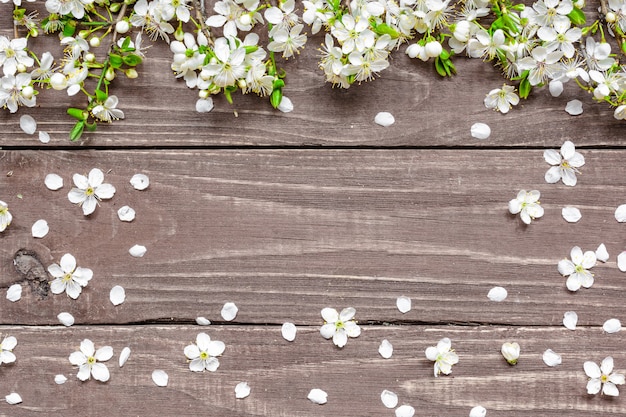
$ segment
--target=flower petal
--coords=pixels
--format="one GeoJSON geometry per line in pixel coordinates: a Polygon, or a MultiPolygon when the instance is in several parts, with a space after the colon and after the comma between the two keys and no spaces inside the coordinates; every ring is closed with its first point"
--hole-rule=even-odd
{"type": "Polygon", "coordinates": [[[600,392],[602,384],[599,378],[600,377],[589,380],[586,387],[587,389],[588,394],[594,395],[600,392]]]}
{"type": "Polygon", "coordinates": [[[137,190],[144,190],[148,187],[150,183],[149,178],[147,175],[143,174],[135,174],[130,180],[131,185],[137,190]]]}
{"type": "Polygon", "coordinates": [[[490,127],[487,124],[483,123],[474,123],[471,127],[471,128],[470,132],[472,137],[483,140],[489,138],[491,131],[490,127]]]}
{"type": "Polygon", "coordinates": [[[505,300],[508,294],[507,290],[505,288],[497,286],[498,287],[493,287],[488,293],[488,295],[487,295],[489,299],[496,302],[500,302],[505,300]]]}
{"type": "Polygon", "coordinates": [[[136,215],[135,210],[130,207],[126,205],[125,205],[118,210],[118,217],[121,221],[130,222],[134,220],[136,215]]]}
{"type": "Polygon", "coordinates": [[[546,173],[544,177],[546,182],[549,183],[557,183],[561,178],[561,174],[560,170],[558,166],[552,166],[546,173]]]}
{"type": "Polygon", "coordinates": [[[282,324],[281,331],[282,337],[286,340],[290,342],[294,341],[296,337],[297,330],[296,326],[292,323],[288,322],[282,324]]]}
{"type": "Polygon", "coordinates": [[[586,374],[589,378],[598,379],[601,377],[602,373],[599,366],[594,362],[590,361],[586,361],[583,366],[583,368],[586,374]]]}
{"type": "Polygon", "coordinates": [[[161,370],[154,370],[151,375],[152,379],[152,380],[155,384],[156,385],[160,387],[166,387],[168,383],[169,378],[168,374],[165,371],[161,370]]]}
{"type": "Polygon", "coordinates": [[[126,362],[128,359],[131,353],[131,349],[128,347],[124,347],[121,352],[120,354],[118,364],[119,362],[119,367],[123,367],[126,362]]]}
{"type": "Polygon", "coordinates": [[[311,389],[307,397],[313,403],[321,405],[326,403],[327,401],[327,397],[328,397],[326,392],[320,389],[316,388],[312,389],[311,389]]]}
{"type": "Polygon", "coordinates": [[[115,306],[122,304],[125,300],[125,296],[126,296],[124,288],[118,285],[115,285],[110,291],[110,299],[111,303],[115,306]]]}
{"type": "Polygon", "coordinates": [[[409,405],[402,405],[395,410],[395,416],[398,417],[413,417],[415,413],[415,408],[409,405]]]}
{"type": "Polygon", "coordinates": [[[241,382],[236,385],[235,390],[235,397],[238,399],[243,399],[249,396],[251,391],[250,387],[247,382],[241,382]]]}
{"type": "Polygon", "coordinates": [[[329,339],[333,337],[336,331],[336,327],[334,323],[327,323],[320,328],[320,333],[325,339],[329,339]]]}
{"type": "Polygon", "coordinates": [[[396,303],[398,309],[402,314],[406,313],[410,311],[412,306],[411,298],[405,296],[401,296],[397,298],[396,303]]]}
{"type": "Polygon", "coordinates": [[[110,184],[101,184],[95,189],[95,193],[97,197],[103,200],[110,199],[114,196],[116,190],[114,186],[110,184]]]}
{"type": "Polygon", "coordinates": [[[339,315],[337,311],[333,308],[326,307],[321,310],[321,315],[325,322],[330,323],[334,323],[339,320],[339,315]]]}
{"type": "Polygon", "coordinates": [[[602,394],[609,396],[613,396],[614,397],[619,396],[619,391],[617,387],[614,383],[610,382],[605,382],[602,389],[602,394]]]}
{"type": "Polygon", "coordinates": [[[49,133],[44,131],[39,131],[39,141],[42,143],[49,143],[51,138],[50,137],[49,133]]]}
{"type": "Polygon", "coordinates": [[[129,254],[134,257],[139,258],[139,257],[143,257],[147,251],[147,248],[144,246],[136,244],[137,245],[135,245],[129,249],[129,254]]]}
{"type": "Polygon", "coordinates": [[[347,344],[348,336],[345,331],[342,330],[344,329],[339,329],[341,330],[336,331],[332,338],[333,342],[337,347],[342,348],[347,344]]]}
{"type": "Polygon", "coordinates": [[[98,187],[103,183],[104,179],[104,174],[101,170],[97,168],[93,168],[89,173],[88,178],[88,182],[91,187],[96,188],[98,187]]]}
{"type": "Polygon", "coordinates": [[[212,340],[209,343],[206,350],[209,355],[215,357],[222,355],[225,349],[225,344],[223,343],[225,342],[212,340]]]}
{"type": "Polygon", "coordinates": [[[62,312],[57,315],[57,319],[58,319],[60,323],[67,327],[69,327],[73,325],[75,321],[74,317],[69,313],[67,312],[62,312]]]}
{"type": "Polygon", "coordinates": [[[571,330],[575,330],[577,324],[578,318],[577,313],[573,311],[569,311],[565,313],[564,314],[563,320],[563,324],[567,329],[571,330]]]}
{"type": "Polygon", "coordinates": [[[600,365],[600,369],[603,374],[608,375],[612,373],[614,366],[614,361],[612,357],[608,356],[603,359],[600,365]]]}
{"type": "Polygon", "coordinates": [[[37,128],[37,124],[35,120],[32,116],[28,115],[22,115],[19,122],[20,126],[20,127],[26,134],[30,135],[34,134],[37,128]]]}
{"type": "Polygon", "coordinates": [[[94,355],[95,353],[95,348],[94,344],[91,340],[87,339],[85,339],[81,342],[80,346],[80,350],[85,356],[89,357],[94,355]]]}
{"type": "Polygon", "coordinates": [[[574,223],[578,222],[581,218],[582,216],[580,211],[577,207],[567,206],[562,209],[562,216],[566,221],[570,223],[574,223]]]}
{"type": "Polygon", "coordinates": [[[615,219],[619,222],[626,222],[626,204],[621,204],[615,211],[615,215],[614,213],[615,219]]]}
{"type": "Polygon", "coordinates": [[[12,284],[7,290],[6,298],[11,302],[15,302],[21,299],[22,291],[22,286],[19,284],[12,284]]]}
{"type": "Polygon", "coordinates": [[[343,322],[346,322],[353,319],[356,313],[356,310],[352,307],[348,307],[343,309],[339,315],[339,320],[343,322]]]}
{"type": "Polygon", "coordinates": [[[63,187],[64,182],[62,177],[56,174],[52,173],[46,175],[44,182],[45,186],[49,189],[55,191],[63,187]]]}
{"type": "Polygon", "coordinates": [[[579,115],[583,113],[583,109],[582,102],[579,100],[575,99],[570,101],[566,104],[565,111],[569,114],[575,116],[579,115]]]}
{"type": "Polygon", "coordinates": [[[551,349],[547,349],[543,354],[542,358],[545,364],[551,367],[554,367],[561,364],[562,360],[561,356],[552,350],[551,349]]]}
{"type": "Polygon", "coordinates": [[[394,124],[395,123],[395,119],[393,115],[391,113],[387,112],[380,112],[376,114],[374,121],[377,124],[384,127],[388,127],[394,124]]]}
{"type": "Polygon", "coordinates": [[[238,311],[238,307],[232,302],[228,302],[223,305],[223,306],[221,310],[221,314],[222,318],[226,321],[231,321],[235,319],[237,315],[238,311]]]}
{"type": "Polygon", "coordinates": [[[67,377],[61,374],[56,374],[58,375],[55,375],[54,381],[57,385],[61,385],[67,382],[67,377]]]}
{"type": "Polygon", "coordinates": [[[201,326],[207,326],[211,324],[210,320],[207,319],[207,318],[200,316],[198,317],[196,317],[196,323],[201,326]]]}
{"type": "Polygon", "coordinates": [[[618,267],[621,272],[626,272],[626,251],[624,251],[620,253],[617,258],[617,263],[618,267]]]}
{"type": "Polygon", "coordinates": [[[469,417],[485,417],[487,412],[487,411],[484,407],[480,406],[476,406],[472,408],[470,412],[469,417]]]}
{"type": "Polygon", "coordinates": [[[100,363],[96,363],[94,364],[93,364],[91,369],[91,373],[94,378],[95,379],[102,382],[106,382],[110,379],[110,374],[108,369],[105,364],[100,363]]]}
{"type": "Polygon", "coordinates": [[[561,163],[562,159],[560,153],[553,149],[547,149],[549,150],[545,150],[543,154],[545,161],[551,165],[558,165],[561,163]]]}
{"type": "Polygon", "coordinates": [[[598,246],[598,247],[595,252],[597,260],[598,260],[602,262],[607,262],[609,258],[609,256],[608,252],[604,243],[603,243],[598,246]]]}
{"type": "Polygon", "coordinates": [[[12,393],[10,394],[5,396],[5,401],[8,403],[6,404],[13,405],[18,404],[22,402],[22,397],[17,393],[12,393]]]}
{"type": "Polygon", "coordinates": [[[111,359],[113,355],[113,348],[110,346],[104,346],[100,348],[95,352],[94,356],[97,360],[102,362],[107,361],[111,359]]]}
{"type": "Polygon", "coordinates": [[[386,408],[388,408],[392,409],[396,407],[398,403],[398,398],[397,394],[391,391],[385,389],[381,393],[381,400],[383,404],[386,408]]]}
{"type": "Polygon", "coordinates": [[[621,329],[621,321],[615,318],[613,318],[608,320],[603,324],[603,330],[607,333],[616,333],[620,331],[621,329]]]}
{"type": "Polygon", "coordinates": [[[386,339],[384,339],[381,343],[378,350],[380,355],[384,358],[387,359],[391,358],[393,353],[393,347],[391,343],[386,339]]]}

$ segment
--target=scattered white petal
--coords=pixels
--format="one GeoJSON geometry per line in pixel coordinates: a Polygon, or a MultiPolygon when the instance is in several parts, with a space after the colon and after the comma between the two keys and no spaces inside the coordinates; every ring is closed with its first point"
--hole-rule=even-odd
{"type": "Polygon", "coordinates": [[[601,261],[602,262],[607,262],[609,258],[609,255],[607,250],[605,244],[601,243],[595,251],[597,260],[601,261]]]}
{"type": "Polygon", "coordinates": [[[39,141],[42,143],[49,143],[50,141],[50,136],[47,132],[43,131],[39,131],[39,141]]]}
{"type": "Polygon", "coordinates": [[[143,257],[147,251],[146,247],[141,245],[135,245],[129,249],[129,252],[131,256],[136,257],[143,257]]]}
{"type": "Polygon", "coordinates": [[[471,127],[471,136],[475,138],[483,140],[489,138],[491,131],[490,127],[487,124],[483,123],[474,123],[471,127]]]}
{"type": "Polygon", "coordinates": [[[241,382],[236,385],[235,390],[235,397],[238,399],[242,399],[248,397],[250,394],[251,390],[247,382],[241,382]]]}
{"type": "Polygon", "coordinates": [[[615,219],[619,222],[626,222],[626,204],[621,204],[615,211],[615,219]]]}
{"type": "Polygon", "coordinates": [[[396,417],[413,417],[415,413],[415,409],[412,406],[408,405],[402,405],[395,410],[395,413],[396,417]]]}
{"type": "Polygon", "coordinates": [[[326,403],[327,401],[327,393],[321,389],[315,388],[310,391],[307,397],[313,403],[321,405],[326,403]]]}
{"type": "Polygon", "coordinates": [[[277,108],[280,111],[284,113],[288,113],[293,111],[294,107],[293,103],[292,102],[288,97],[284,96],[283,96],[279,105],[277,108]]]}
{"type": "Polygon", "coordinates": [[[386,339],[384,339],[381,343],[378,350],[380,354],[383,358],[388,359],[392,357],[393,351],[393,347],[391,343],[386,339]]]}
{"type": "Polygon", "coordinates": [[[110,299],[111,303],[115,306],[122,304],[125,300],[125,289],[119,285],[115,285],[110,291],[110,299]]]}
{"type": "Polygon", "coordinates": [[[562,209],[562,216],[567,222],[574,223],[578,222],[581,218],[582,216],[580,211],[577,207],[567,206],[562,209]]]}
{"type": "Polygon", "coordinates": [[[296,326],[292,323],[288,322],[282,324],[281,331],[282,337],[286,340],[290,342],[294,341],[296,337],[297,330],[296,326]]]}
{"type": "Polygon", "coordinates": [[[166,387],[168,383],[169,378],[167,373],[165,371],[161,370],[154,370],[152,373],[152,379],[155,384],[160,387],[166,387]]]}
{"type": "Polygon", "coordinates": [[[559,97],[562,93],[564,89],[563,84],[561,81],[555,80],[551,80],[549,83],[549,90],[550,94],[554,97],[559,97]]]}
{"type": "Polygon", "coordinates": [[[381,394],[381,400],[383,404],[386,408],[388,408],[392,409],[396,407],[398,403],[398,398],[397,394],[391,391],[387,390],[383,390],[381,394]]]}
{"type": "Polygon", "coordinates": [[[551,367],[553,367],[561,364],[562,360],[561,356],[552,350],[551,349],[547,349],[543,354],[543,360],[545,364],[551,367]]]}
{"type": "Polygon", "coordinates": [[[38,220],[33,224],[31,228],[32,236],[36,238],[41,238],[45,237],[48,233],[49,232],[49,228],[48,224],[46,220],[41,219],[39,220],[38,220]]]}
{"type": "Polygon", "coordinates": [[[130,182],[133,187],[138,190],[145,190],[149,185],[149,177],[143,174],[136,174],[131,178],[130,182]]]}
{"type": "Polygon", "coordinates": [[[16,393],[12,393],[6,396],[5,395],[5,399],[8,404],[13,405],[18,404],[22,402],[22,399],[20,395],[16,393]]]}
{"type": "Polygon", "coordinates": [[[22,291],[22,286],[19,284],[12,284],[7,290],[6,298],[11,302],[15,302],[21,299],[22,291]]]}
{"type": "Polygon", "coordinates": [[[209,320],[206,318],[201,316],[196,318],[196,323],[199,325],[203,326],[207,326],[211,324],[210,320],[209,320]]]}
{"type": "Polygon", "coordinates": [[[384,127],[388,127],[394,124],[395,123],[395,119],[393,115],[391,113],[387,112],[378,112],[374,120],[376,124],[377,124],[384,127]]]}
{"type": "Polygon", "coordinates": [[[484,407],[480,406],[476,406],[472,408],[470,412],[469,417],[485,417],[487,412],[487,411],[484,407]]]}
{"type": "Polygon", "coordinates": [[[606,321],[603,325],[603,330],[607,333],[616,333],[620,331],[621,329],[621,324],[620,320],[614,318],[606,321]]]}
{"type": "Polygon", "coordinates": [[[58,385],[61,385],[68,381],[68,378],[61,374],[57,374],[54,378],[54,382],[58,385]]]}
{"type": "Polygon", "coordinates": [[[620,253],[617,258],[617,263],[618,267],[621,272],[626,272],[626,251],[624,251],[620,253]]]}
{"type": "Polygon", "coordinates": [[[563,320],[563,324],[567,329],[571,330],[575,330],[576,328],[577,323],[578,319],[577,313],[573,311],[569,311],[565,313],[564,314],[563,320]]]}
{"type": "Polygon", "coordinates": [[[121,352],[119,358],[119,367],[123,367],[124,365],[128,359],[131,353],[131,349],[128,347],[124,347],[121,352]]]}
{"type": "Polygon", "coordinates": [[[567,104],[565,108],[565,111],[569,114],[574,116],[582,114],[583,112],[582,102],[579,100],[572,100],[567,103],[567,104]]]}
{"type": "Polygon", "coordinates": [[[25,133],[30,135],[34,134],[37,128],[37,124],[35,120],[32,116],[28,115],[22,115],[20,118],[20,127],[25,133]]]}
{"type": "Polygon", "coordinates": [[[508,294],[508,293],[506,289],[502,287],[493,287],[488,293],[488,298],[493,301],[500,302],[506,299],[508,294]]]}
{"type": "Polygon", "coordinates": [[[118,211],[118,216],[121,221],[130,222],[134,220],[136,215],[135,210],[130,207],[126,205],[126,206],[121,207],[118,211]]]}
{"type": "Polygon", "coordinates": [[[412,303],[410,298],[405,296],[401,296],[397,298],[396,304],[399,311],[404,314],[410,311],[412,307],[412,303]]]}
{"type": "Polygon", "coordinates": [[[226,302],[228,303],[225,303],[221,311],[221,315],[223,319],[227,321],[231,321],[234,320],[238,312],[238,308],[235,304],[231,302],[226,302]]]}
{"type": "Polygon", "coordinates": [[[74,317],[69,313],[67,312],[62,312],[57,315],[57,319],[58,319],[60,323],[67,327],[69,327],[73,325],[75,321],[74,317]]]}
{"type": "Polygon", "coordinates": [[[44,182],[47,188],[54,191],[59,189],[63,187],[63,178],[60,176],[56,174],[52,173],[46,175],[44,182]]]}

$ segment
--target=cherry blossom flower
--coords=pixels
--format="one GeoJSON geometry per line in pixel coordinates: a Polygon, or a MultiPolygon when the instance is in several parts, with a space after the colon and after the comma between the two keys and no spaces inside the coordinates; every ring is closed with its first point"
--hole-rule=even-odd
{"type": "Polygon", "coordinates": [[[194,372],[202,372],[206,370],[214,372],[218,369],[220,365],[218,358],[225,351],[225,346],[224,342],[211,340],[208,334],[204,333],[199,333],[196,338],[196,343],[189,345],[184,348],[184,355],[190,360],[189,369],[194,372]]]}
{"type": "Polygon", "coordinates": [[[592,286],[594,282],[594,275],[587,270],[596,265],[596,254],[592,251],[583,252],[580,247],[576,246],[572,248],[570,255],[572,260],[564,259],[558,262],[558,270],[561,275],[569,277],[567,278],[566,285],[569,291],[577,291],[581,287],[588,288],[592,286]]]}
{"type": "Polygon", "coordinates": [[[46,5],[46,10],[50,13],[55,13],[61,15],[67,15],[72,14],[73,17],[77,19],[82,19],[85,13],[85,7],[91,5],[95,0],[46,0],[45,7],[46,5]]]}
{"type": "Polygon", "coordinates": [[[601,390],[603,395],[612,396],[614,397],[619,395],[619,391],[616,385],[623,385],[625,382],[625,374],[613,373],[614,363],[613,358],[609,356],[603,359],[599,367],[595,362],[589,361],[585,362],[583,366],[586,375],[590,378],[587,384],[587,393],[593,395],[598,394],[601,390]]]}
{"type": "Polygon", "coordinates": [[[484,104],[486,108],[496,110],[504,114],[508,113],[511,108],[519,103],[519,96],[515,92],[515,87],[504,84],[502,88],[492,89],[487,95],[484,100],[484,104]]]}
{"type": "Polygon", "coordinates": [[[18,71],[18,66],[22,65],[26,67],[30,67],[34,65],[34,60],[28,53],[26,49],[27,45],[27,38],[18,38],[10,40],[5,36],[0,36],[0,64],[3,68],[4,75],[15,75],[18,71]]]}
{"type": "Polygon", "coordinates": [[[111,122],[113,120],[124,119],[124,114],[122,110],[116,108],[119,102],[118,97],[114,95],[110,95],[104,102],[104,103],[96,105],[91,111],[94,117],[99,120],[107,122],[111,122]]]}
{"type": "Polygon", "coordinates": [[[520,72],[529,70],[528,80],[532,86],[535,86],[544,83],[550,79],[554,78],[561,70],[559,60],[563,57],[564,53],[559,50],[550,51],[545,47],[536,47],[531,52],[531,56],[525,57],[517,61],[517,66],[520,72]]]}
{"type": "Polygon", "coordinates": [[[528,192],[525,190],[518,191],[518,193],[516,198],[509,201],[508,207],[511,214],[517,214],[519,213],[522,220],[525,224],[530,224],[533,219],[542,217],[544,213],[544,209],[540,205],[539,199],[540,197],[540,191],[534,190],[528,192]]]}
{"type": "Polygon", "coordinates": [[[65,254],[61,259],[60,264],[53,264],[48,267],[48,271],[55,279],[51,282],[50,287],[53,294],[59,294],[65,292],[70,298],[75,299],[81,294],[82,290],[93,277],[93,271],[88,268],[77,267],[76,260],[74,256],[70,254],[65,254]]]}
{"type": "Polygon", "coordinates": [[[434,376],[437,377],[441,373],[448,375],[451,373],[453,364],[458,364],[459,358],[455,351],[451,347],[451,340],[448,338],[443,338],[438,342],[437,346],[428,347],[425,351],[426,358],[434,362],[434,376]]]}
{"type": "Polygon", "coordinates": [[[11,363],[15,362],[16,358],[15,354],[11,351],[17,346],[17,339],[13,336],[9,336],[4,338],[0,345],[0,365],[4,363],[11,363]]]}
{"type": "Polygon", "coordinates": [[[345,308],[339,313],[333,308],[325,307],[321,312],[324,323],[320,330],[321,335],[326,339],[332,338],[334,344],[340,348],[344,347],[347,343],[349,337],[357,337],[361,334],[361,329],[353,319],[356,313],[355,309],[351,307],[345,308]]]}
{"type": "Polygon", "coordinates": [[[106,365],[100,362],[105,362],[112,358],[113,354],[113,350],[111,346],[104,346],[96,350],[93,342],[88,339],[84,339],[80,345],[80,350],[74,352],[69,356],[69,360],[72,365],[80,367],[76,377],[82,381],[86,381],[92,377],[98,381],[105,382],[109,380],[110,374],[106,365]]]}
{"type": "Polygon", "coordinates": [[[30,86],[31,82],[31,75],[27,73],[19,73],[16,75],[8,75],[0,78],[0,107],[7,107],[11,113],[17,112],[19,106],[34,107],[36,104],[36,97],[33,88],[30,86]]]}
{"type": "Polygon", "coordinates": [[[10,225],[12,220],[12,216],[8,209],[8,204],[3,201],[0,200],[0,232],[2,232],[10,225]]]}
{"type": "Polygon", "coordinates": [[[114,185],[103,183],[104,179],[104,173],[99,169],[94,167],[90,172],[88,177],[80,174],[74,174],[73,179],[75,186],[68,194],[68,198],[72,203],[80,205],[82,207],[84,215],[89,215],[94,212],[99,201],[103,199],[108,199],[112,198],[116,191],[114,185]]]}
{"type": "Polygon", "coordinates": [[[575,151],[575,145],[570,141],[565,141],[561,147],[560,154],[556,150],[550,149],[544,151],[544,158],[552,167],[546,172],[545,177],[546,182],[551,183],[555,183],[562,179],[564,184],[570,186],[575,186],[577,182],[576,174],[580,173],[578,169],[585,164],[584,156],[575,151]]]}
{"type": "Polygon", "coordinates": [[[307,40],[307,36],[301,33],[304,26],[302,24],[298,24],[291,28],[281,28],[274,32],[273,33],[273,40],[267,46],[267,50],[274,52],[282,52],[282,57],[287,59],[299,53],[299,49],[303,48],[307,40]]]}
{"type": "Polygon", "coordinates": [[[516,365],[518,361],[520,354],[520,345],[516,342],[505,342],[501,348],[501,352],[503,356],[510,365],[516,365]]]}

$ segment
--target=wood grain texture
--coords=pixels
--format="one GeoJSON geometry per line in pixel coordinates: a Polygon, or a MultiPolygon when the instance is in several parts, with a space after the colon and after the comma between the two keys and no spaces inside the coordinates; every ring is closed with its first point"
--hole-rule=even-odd
{"type": "Polygon", "coordinates": [[[599,328],[579,328],[573,332],[560,327],[480,327],[364,326],[362,334],[340,350],[319,335],[318,327],[300,327],[295,341],[291,343],[281,338],[279,326],[231,326],[201,326],[18,327],[3,327],[1,332],[17,337],[16,363],[2,366],[3,392],[19,392],[25,401],[15,407],[0,403],[0,415],[39,416],[110,416],[113,409],[125,416],[163,415],[264,416],[270,417],[297,416],[310,417],[340,415],[346,417],[393,416],[394,412],[381,405],[380,393],[385,389],[398,393],[400,404],[412,404],[421,416],[467,416],[473,406],[480,404],[488,409],[488,415],[519,417],[530,415],[586,417],[592,415],[621,416],[626,405],[623,397],[612,399],[586,395],[586,378],[582,365],[587,359],[598,362],[608,355],[614,356],[616,371],[625,372],[626,356],[623,350],[623,336],[603,334],[599,328]],[[67,359],[85,337],[99,346],[111,345],[115,355],[108,363],[111,380],[104,384],[93,380],[82,383],[75,377],[76,370],[67,359]],[[191,373],[182,350],[202,331],[227,344],[216,373],[191,373]],[[450,337],[460,359],[450,376],[433,377],[432,363],[425,358],[424,350],[442,337],[450,337]],[[500,355],[501,343],[514,340],[520,341],[522,353],[518,365],[510,367],[500,355]],[[328,393],[328,404],[318,406],[305,399],[311,388],[321,388],[328,393]],[[563,364],[552,369],[542,362],[542,353],[550,348],[562,355],[563,364]],[[150,379],[154,369],[165,370],[169,376],[169,386],[159,389],[150,379]],[[234,387],[240,381],[248,381],[252,394],[244,400],[235,400],[234,387]],[[395,346],[392,359],[382,359],[377,348],[384,338],[395,346]],[[119,354],[125,345],[132,349],[131,357],[122,369],[117,366],[119,354]],[[70,380],[62,386],[53,383],[55,374],[63,374],[70,380]]]}
{"type": "MultiPolygon", "coordinates": [[[[283,64],[288,74],[285,93],[296,104],[293,113],[284,114],[272,109],[267,99],[237,95],[233,107],[220,96],[212,113],[199,115],[195,110],[196,91],[189,90],[181,80],[176,80],[170,69],[172,55],[166,43],[158,43],[148,50],[148,57],[139,69],[140,77],[134,80],[117,79],[113,87],[126,116],[125,120],[99,127],[97,133],[85,135],[83,141],[75,146],[87,145],[112,147],[127,146],[192,146],[291,145],[446,146],[559,146],[565,140],[585,140],[586,145],[626,145],[626,123],[614,119],[608,106],[595,104],[572,83],[560,98],[552,98],[546,88],[538,92],[507,115],[488,110],[483,106],[483,99],[490,90],[501,87],[505,80],[497,70],[479,60],[457,57],[458,75],[450,79],[442,79],[436,75],[432,64],[408,58],[403,47],[394,53],[391,65],[376,81],[354,86],[348,90],[332,89],[318,69],[318,47],[323,41],[323,35],[313,36],[301,55],[283,64]],[[492,135],[488,141],[479,141],[470,137],[470,126],[478,121],[491,125],[492,135]],[[391,111],[397,122],[387,129],[377,126],[373,119],[379,111],[391,111]],[[575,98],[582,99],[585,113],[577,117],[568,116],[564,110],[566,103],[575,98]]],[[[73,121],[66,113],[67,107],[84,105],[80,96],[67,97],[61,92],[45,91],[39,96],[37,109],[22,109],[16,114],[0,113],[0,146],[39,146],[37,139],[26,135],[19,129],[19,115],[31,114],[38,120],[40,129],[50,132],[52,140],[48,146],[71,145],[67,139],[73,121]]],[[[53,37],[40,37],[30,42],[37,53],[50,50],[60,59],[61,52],[53,37]]],[[[0,34],[12,35],[11,8],[10,4],[0,4],[0,34]]],[[[44,9],[43,1],[26,7],[44,9]]],[[[105,44],[99,54],[108,50],[105,44]]]]}
{"type": "Polygon", "coordinates": [[[95,277],[77,301],[62,295],[41,298],[27,290],[19,303],[0,300],[3,324],[54,324],[59,311],[70,311],[80,323],[192,322],[199,315],[218,321],[222,304],[231,300],[241,308],[236,322],[319,324],[321,308],[354,306],[363,322],[476,323],[528,325],[560,325],[564,311],[577,310],[582,325],[600,325],[610,317],[626,318],[626,307],[622,301],[624,276],[614,262],[623,247],[623,226],[614,220],[614,209],[623,202],[624,177],[618,168],[626,156],[623,151],[583,150],[587,162],[575,188],[545,183],[543,177],[547,167],[540,150],[486,151],[436,151],[312,150],[268,151],[5,151],[0,156],[2,171],[13,175],[1,177],[2,195],[14,215],[14,222],[0,237],[0,276],[2,287],[25,281],[11,262],[19,249],[34,250],[45,267],[71,252],[81,265],[92,269],[95,277]],[[591,251],[604,242],[611,256],[610,262],[595,266],[596,282],[591,289],[570,293],[555,266],[577,245],[591,251]],[[118,187],[114,199],[105,201],[89,218],[67,200],[73,172],[86,173],[94,166],[108,173],[105,180],[118,187]],[[541,190],[545,216],[527,227],[508,212],[507,203],[521,188],[541,190]],[[47,220],[52,231],[43,239],[32,239],[29,228],[39,217],[47,220]],[[42,180],[50,171],[65,177],[65,188],[55,192],[46,189],[42,180]],[[584,216],[578,224],[565,223],[560,213],[565,204],[579,207],[584,216]],[[136,192],[128,182],[135,172],[144,172],[152,179],[149,189],[136,192]],[[127,303],[112,307],[107,296],[114,285],[126,287],[127,303]],[[486,296],[492,286],[504,286],[510,294],[504,303],[489,302],[486,296]],[[395,299],[402,294],[413,298],[413,311],[403,315],[395,307],[395,299]],[[138,212],[132,224],[117,219],[117,209],[128,204],[138,212]],[[146,245],[148,252],[142,259],[131,258],[127,251],[134,244],[146,245]]]}

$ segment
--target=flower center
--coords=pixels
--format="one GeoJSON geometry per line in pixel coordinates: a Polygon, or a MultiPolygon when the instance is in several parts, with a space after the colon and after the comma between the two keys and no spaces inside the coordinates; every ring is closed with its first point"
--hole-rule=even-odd
{"type": "Polygon", "coordinates": [[[207,360],[209,358],[209,354],[206,352],[204,351],[200,353],[200,358],[203,360],[207,360]]]}
{"type": "Polygon", "coordinates": [[[581,273],[585,271],[585,269],[582,265],[578,265],[575,267],[575,271],[578,273],[581,273]]]}
{"type": "Polygon", "coordinates": [[[335,323],[336,329],[343,329],[345,326],[343,321],[338,321],[335,323]]]}
{"type": "Polygon", "coordinates": [[[72,278],[72,274],[71,273],[67,273],[63,276],[62,281],[65,283],[69,282],[72,278]]]}
{"type": "Polygon", "coordinates": [[[11,58],[15,56],[16,54],[14,50],[10,48],[6,48],[4,52],[5,52],[5,56],[8,58],[11,58]]]}
{"type": "Polygon", "coordinates": [[[568,161],[564,160],[565,161],[562,161],[560,165],[563,169],[566,169],[570,168],[570,165],[568,161]]]}
{"type": "Polygon", "coordinates": [[[600,380],[601,378],[601,382],[604,383],[608,382],[609,378],[608,375],[602,374],[600,380]]]}
{"type": "Polygon", "coordinates": [[[91,366],[92,366],[97,362],[95,357],[91,356],[90,355],[87,359],[87,363],[91,366]]]}
{"type": "Polygon", "coordinates": [[[88,196],[92,196],[95,192],[95,191],[93,187],[89,187],[85,190],[85,194],[88,196]]]}

